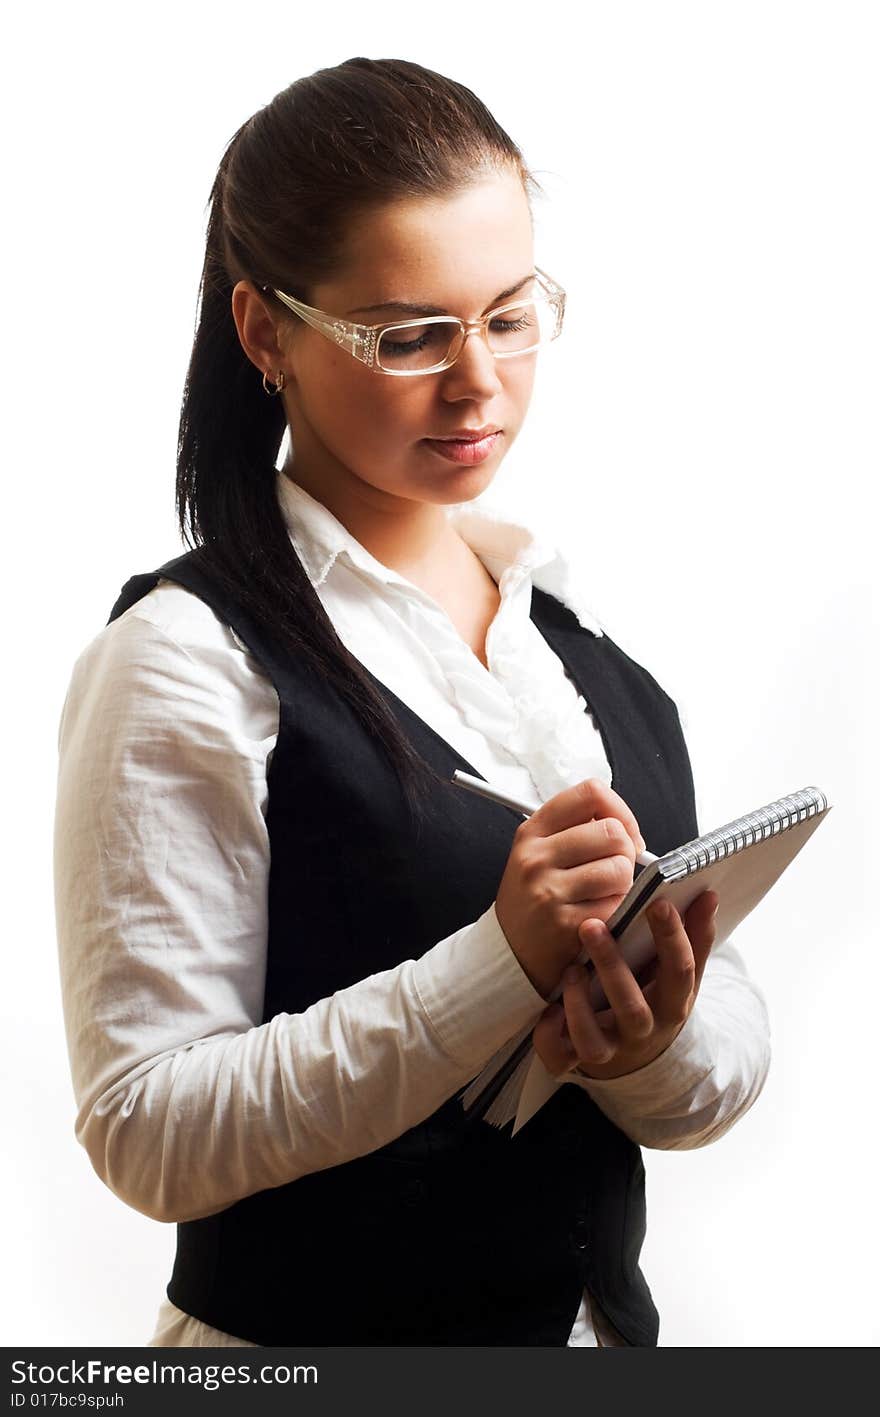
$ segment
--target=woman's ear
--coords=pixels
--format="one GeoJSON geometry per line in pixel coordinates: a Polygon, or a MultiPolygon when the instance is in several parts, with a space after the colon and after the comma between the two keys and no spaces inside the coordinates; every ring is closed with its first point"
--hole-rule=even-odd
{"type": "Polygon", "coordinates": [[[271,381],[277,380],[279,370],[283,370],[289,382],[292,373],[286,364],[286,352],[282,345],[279,328],[264,296],[251,281],[241,280],[235,286],[232,293],[232,312],[239,338],[245,353],[261,374],[267,375],[271,381]]]}

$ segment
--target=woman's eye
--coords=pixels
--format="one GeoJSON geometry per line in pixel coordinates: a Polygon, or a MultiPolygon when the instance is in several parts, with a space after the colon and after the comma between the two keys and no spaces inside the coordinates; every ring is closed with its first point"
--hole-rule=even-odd
{"type": "Polygon", "coordinates": [[[404,353],[423,348],[428,336],[421,336],[417,338],[407,341],[385,340],[382,345],[390,351],[396,353],[404,353]]]}
{"type": "Polygon", "coordinates": [[[521,331],[528,328],[532,322],[529,312],[523,312],[519,316],[499,318],[491,322],[492,329],[497,333],[514,332],[521,331]]]}
{"type": "Polygon", "coordinates": [[[384,349],[390,352],[403,354],[420,350],[432,343],[436,344],[441,342],[448,344],[450,339],[449,326],[429,327],[416,327],[409,331],[406,338],[402,337],[395,339],[390,338],[387,334],[383,337],[382,345],[384,349]]]}

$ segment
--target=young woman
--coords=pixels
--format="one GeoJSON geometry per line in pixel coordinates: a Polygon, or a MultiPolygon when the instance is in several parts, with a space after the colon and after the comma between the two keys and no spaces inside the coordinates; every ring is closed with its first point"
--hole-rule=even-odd
{"type": "Polygon", "coordinates": [[[713,896],[654,921],[657,972],[640,988],[603,925],[631,883],[637,850],[664,851],[697,834],[690,770],[674,704],[594,623],[562,558],[524,528],[472,505],[493,480],[527,413],[539,350],[562,330],[564,291],[535,261],[530,196],[534,182],[517,147],[470,90],[414,63],[357,58],[294,83],[241,127],[226,150],[213,189],[198,325],[183,401],[178,468],[178,513],[191,550],[125,585],[106,627],[77,659],[61,722],[56,864],[59,947],[79,1138],[104,1183],[143,1214],[177,1225],[177,1256],[153,1344],[656,1344],[659,1321],[638,1261],[645,1228],[641,1145],[687,1149],[716,1139],[755,1101],[768,1065],[764,1004],[729,943],[713,946],[713,896]],[[539,1058],[564,1084],[517,1135],[466,1114],[460,1094],[504,1042],[531,1023],[539,1058]],[[456,767],[543,806],[530,818],[449,784],[456,767]],[[584,946],[602,978],[610,1007],[594,1014],[577,959],[584,946]]]}

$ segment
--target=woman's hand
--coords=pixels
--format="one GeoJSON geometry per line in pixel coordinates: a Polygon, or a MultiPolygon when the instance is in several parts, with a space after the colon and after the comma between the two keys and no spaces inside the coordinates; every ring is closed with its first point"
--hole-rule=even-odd
{"type": "Polygon", "coordinates": [[[549,999],[567,966],[579,958],[582,942],[578,932],[588,918],[604,921],[612,915],[632,885],[635,856],[645,847],[633,813],[619,795],[598,780],[585,780],[554,795],[517,828],[495,902],[496,916],[514,954],[536,990],[549,999]]]}
{"type": "Polygon", "coordinates": [[[583,1075],[597,1079],[616,1078],[647,1065],[670,1045],[688,1018],[696,999],[706,961],[714,939],[718,896],[706,890],[694,902],[682,918],[670,902],[656,902],[646,911],[658,953],[649,981],[639,985],[604,923],[591,918],[580,925],[579,936],[595,967],[609,1006],[596,1013],[589,1000],[590,975],[582,964],[569,967],[563,975],[563,996],[545,1011],[532,1033],[535,1050],[549,1072],[557,1077],[574,1068],[583,1075]]]}

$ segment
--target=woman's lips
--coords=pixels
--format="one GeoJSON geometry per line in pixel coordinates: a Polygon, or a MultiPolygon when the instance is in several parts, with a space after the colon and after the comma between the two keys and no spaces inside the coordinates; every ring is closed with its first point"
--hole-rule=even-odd
{"type": "Polygon", "coordinates": [[[477,464],[490,455],[501,435],[499,431],[475,441],[471,440],[443,439],[445,440],[429,439],[424,440],[430,448],[449,460],[465,464],[477,464]]]}

